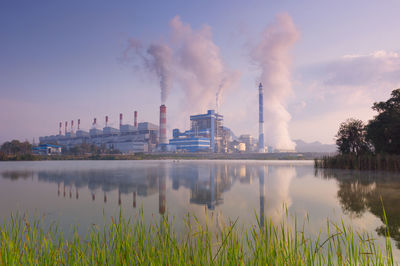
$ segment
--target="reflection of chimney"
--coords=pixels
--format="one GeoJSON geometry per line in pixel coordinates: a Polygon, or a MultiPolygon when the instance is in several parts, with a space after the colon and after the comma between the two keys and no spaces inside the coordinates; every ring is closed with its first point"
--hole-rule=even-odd
{"type": "Polygon", "coordinates": [[[62,122],[60,122],[59,125],[59,135],[62,135],[62,122]]]}
{"type": "Polygon", "coordinates": [[[92,201],[95,201],[95,194],[96,193],[92,192],[92,201]]]}
{"type": "Polygon", "coordinates": [[[120,119],[119,124],[120,122],[120,128],[122,125],[123,115],[124,114],[120,113],[120,119]]]}
{"type": "Polygon", "coordinates": [[[76,199],[80,198],[79,197],[79,192],[77,186],[76,188],[76,199]]]}
{"type": "Polygon", "coordinates": [[[105,125],[107,128],[108,124],[108,116],[105,116],[105,125]]]}
{"type": "Polygon", "coordinates": [[[160,132],[159,143],[162,144],[167,144],[167,136],[166,119],[166,107],[164,104],[160,106],[160,132]]]}
{"type": "MultiPolygon", "coordinates": [[[[265,212],[264,210],[265,200],[264,181],[266,170],[264,166],[263,165],[259,172],[259,188],[260,212],[259,216],[260,220],[260,226],[263,230],[264,226],[264,220],[265,212]]],[[[268,172],[268,169],[267,170],[268,172]]]]}
{"type": "Polygon", "coordinates": [[[65,197],[66,196],[65,185],[64,183],[63,185],[63,197],[65,197]]]}
{"type": "Polygon", "coordinates": [[[134,127],[137,127],[137,111],[134,111],[134,127]]]}
{"type": "Polygon", "coordinates": [[[58,188],[57,193],[59,197],[60,195],[60,183],[58,183],[58,188]]]}
{"type": "Polygon", "coordinates": [[[104,203],[108,202],[107,201],[107,196],[105,191],[104,193],[104,203]]]}
{"type": "Polygon", "coordinates": [[[122,203],[121,198],[121,193],[119,189],[118,190],[118,205],[121,206],[121,201],[122,203]]]}
{"type": "Polygon", "coordinates": [[[72,198],[72,186],[70,186],[69,194],[69,198],[72,198]]]}
{"type": "Polygon", "coordinates": [[[133,208],[136,208],[136,193],[134,190],[133,195],[133,208]]]}
{"type": "Polygon", "coordinates": [[[164,168],[159,176],[159,213],[163,215],[165,213],[166,203],[166,181],[167,169],[164,168]]]}
{"type": "Polygon", "coordinates": [[[67,135],[67,131],[68,123],[69,122],[65,121],[65,135],[67,135]]]}
{"type": "Polygon", "coordinates": [[[77,130],[80,130],[80,119],[78,119],[78,123],[77,130]]]}

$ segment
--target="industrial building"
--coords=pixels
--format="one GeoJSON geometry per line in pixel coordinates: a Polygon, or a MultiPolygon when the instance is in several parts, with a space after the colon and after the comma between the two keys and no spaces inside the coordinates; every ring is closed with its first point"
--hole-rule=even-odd
{"type": "Polygon", "coordinates": [[[65,122],[65,127],[64,134],[62,134],[62,123],[60,122],[59,134],[50,136],[41,137],[39,138],[40,144],[56,144],[69,149],[73,147],[84,143],[89,144],[94,144],[98,146],[105,146],[106,149],[117,150],[123,153],[148,152],[155,151],[159,141],[159,126],[148,122],[137,123],[137,113],[135,110],[134,121],[133,125],[129,124],[123,124],[123,115],[120,113],[120,118],[119,129],[109,126],[109,117],[105,116],[105,126],[100,130],[95,117],[92,126],[89,132],[80,129],[80,119],[78,119],[78,127],[76,132],[74,131],[73,122],[71,120],[71,127],[68,129],[68,122],[65,122]]]}
{"type": "Polygon", "coordinates": [[[35,147],[34,146],[32,150],[34,155],[56,155],[61,154],[62,149],[61,146],[48,144],[42,144],[40,145],[35,147]]]}
{"type": "Polygon", "coordinates": [[[228,152],[228,145],[231,140],[233,135],[231,131],[223,126],[223,116],[217,113],[213,110],[208,110],[207,114],[190,115],[191,129],[184,132],[180,132],[179,129],[173,129],[173,138],[169,142],[170,146],[175,146],[177,151],[202,152],[228,152]]]}

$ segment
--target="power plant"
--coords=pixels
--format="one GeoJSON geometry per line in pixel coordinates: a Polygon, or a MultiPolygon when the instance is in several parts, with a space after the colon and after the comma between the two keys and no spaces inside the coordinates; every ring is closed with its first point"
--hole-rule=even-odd
{"type": "Polygon", "coordinates": [[[78,145],[85,144],[96,145],[110,150],[114,150],[125,154],[143,152],[209,152],[213,153],[256,152],[260,153],[271,152],[270,147],[266,150],[264,141],[263,92],[263,86],[260,82],[258,87],[259,109],[259,133],[258,140],[247,134],[236,137],[234,133],[228,128],[223,125],[223,116],[214,110],[208,110],[207,113],[192,115],[190,117],[190,129],[181,132],[178,128],[172,130],[172,137],[169,141],[167,135],[167,108],[165,104],[161,104],[159,111],[159,125],[153,124],[149,122],[144,122],[138,123],[138,112],[134,111],[132,124],[124,123],[122,113],[119,114],[119,128],[115,128],[110,125],[109,115],[105,116],[104,128],[100,129],[96,118],[93,119],[92,127],[87,131],[81,129],[81,120],[77,119],[77,127],[76,132],[74,126],[74,120],[71,120],[71,127],[68,131],[68,121],[65,121],[64,135],[62,132],[62,122],[59,123],[59,130],[58,135],[39,137],[40,145],[58,145],[65,149],[70,149],[78,145]]]}

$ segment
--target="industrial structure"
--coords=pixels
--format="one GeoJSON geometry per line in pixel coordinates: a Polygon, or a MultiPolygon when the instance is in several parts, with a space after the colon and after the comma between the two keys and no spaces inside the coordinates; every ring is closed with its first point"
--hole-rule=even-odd
{"type": "Polygon", "coordinates": [[[78,127],[75,133],[72,120],[70,130],[68,130],[68,122],[65,122],[65,134],[62,136],[62,124],[60,121],[60,127],[58,135],[47,136],[39,138],[40,144],[48,144],[59,145],[65,148],[69,149],[77,145],[85,144],[94,144],[98,146],[103,146],[108,149],[113,150],[117,150],[123,153],[148,152],[155,151],[159,142],[159,126],[148,122],[137,123],[137,113],[135,110],[134,121],[133,125],[123,123],[123,114],[120,114],[119,125],[119,129],[111,127],[109,124],[109,117],[105,115],[105,125],[103,129],[99,129],[96,117],[93,121],[92,127],[88,132],[80,129],[80,119],[78,119],[78,127]]]}
{"type": "Polygon", "coordinates": [[[208,110],[207,114],[190,115],[191,129],[184,132],[180,132],[179,129],[173,129],[173,138],[169,142],[170,146],[175,146],[177,151],[202,152],[228,152],[228,144],[231,140],[233,135],[229,129],[223,126],[223,116],[217,113],[213,110],[208,110]]]}
{"type": "Polygon", "coordinates": [[[259,86],[259,133],[258,146],[258,150],[260,153],[264,153],[265,152],[264,135],[264,128],[263,111],[264,113],[263,106],[263,90],[262,83],[260,83],[259,86]]]}

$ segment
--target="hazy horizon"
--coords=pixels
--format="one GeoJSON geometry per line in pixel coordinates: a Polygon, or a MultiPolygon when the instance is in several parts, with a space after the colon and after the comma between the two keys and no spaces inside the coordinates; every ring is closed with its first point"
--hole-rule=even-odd
{"type": "Polygon", "coordinates": [[[264,83],[265,129],[266,145],[290,147],[295,139],[332,144],[340,123],[353,116],[366,122],[374,116],[371,106],[374,102],[388,99],[392,90],[400,87],[400,37],[395,31],[400,24],[399,1],[368,3],[358,0],[350,3],[343,1],[328,3],[312,1],[293,2],[253,1],[244,3],[240,1],[188,3],[180,1],[154,3],[79,1],[58,2],[48,1],[24,1],[0,3],[0,111],[0,142],[16,139],[32,141],[40,136],[57,134],[59,122],[69,121],[80,119],[82,129],[89,129],[94,117],[103,126],[106,114],[110,117],[110,125],[118,126],[119,113],[124,113],[124,123],[133,123],[133,112],[137,109],[139,122],[147,121],[157,124],[159,119],[159,105],[164,101],[167,107],[168,137],[174,127],[184,131],[190,127],[189,116],[216,108],[216,94],[219,94],[219,111],[224,117],[224,124],[237,135],[248,134],[258,137],[258,82],[264,83]]]}

